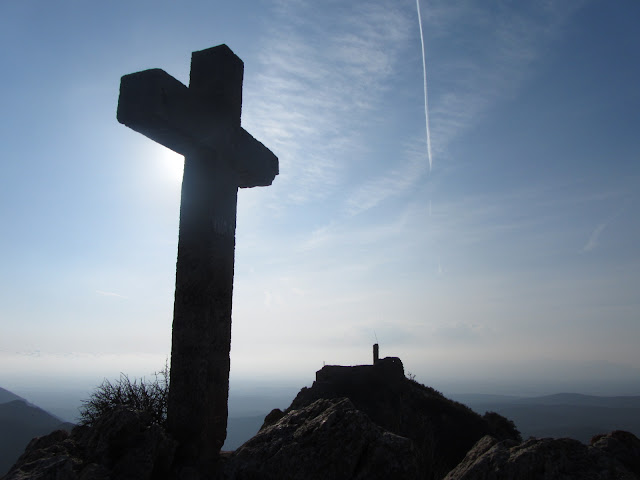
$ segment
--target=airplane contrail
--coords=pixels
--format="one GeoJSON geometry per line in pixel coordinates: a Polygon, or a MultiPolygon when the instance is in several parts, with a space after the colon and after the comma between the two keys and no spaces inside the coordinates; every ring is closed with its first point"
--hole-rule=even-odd
{"type": "Polygon", "coordinates": [[[432,167],[432,162],[431,139],[429,122],[428,103],[427,85],[426,64],[425,48],[423,31],[420,8],[420,0],[416,0],[420,34],[422,53],[423,72],[424,84],[424,103],[425,117],[426,129],[427,151],[429,163],[429,171],[432,167]]]}

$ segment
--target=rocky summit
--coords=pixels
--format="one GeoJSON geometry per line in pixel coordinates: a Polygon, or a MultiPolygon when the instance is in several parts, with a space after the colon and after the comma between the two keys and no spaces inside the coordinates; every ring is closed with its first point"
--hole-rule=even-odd
{"type": "Polygon", "coordinates": [[[495,413],[479,415],[460,403],[449,400],[437,391],[406,378],[400,358],[375,359],[373,365],[347,366],[326,366],[317,372],[313,386],[301,390],[288,408],[270,412],[258,434],[233,452],[223,452],[212,470],[204,472],[180,465],[177,442],[143,412],[116,408],[91,426],[77,427],[69,434],[61,431],[33,440],[15,465],[4,478],[8,480],[29,479],[120,479],[239,480],[262,479],[348,480],[363,479],[478,480],[482,479],[507,480],[640,479],[640,440],[630,433],[618,431],[595,437],[589,446],[570,439],[529,439],[523,442],[513,423],[495,413]]]}
{"type": "MultiPolygon", "coordinates": [[[[519,432],[508,420],[494,414],[485,419],[464,405],[448,399],[435,390],[406,378],[401,360],[395,356],[378,360],[372,365],[346,366],[325,366],[316,373],[316,380],[310,388],[303,388],[284,413],[289,414],[311,405],[319,399],[333,399],[348,398],[357,410],[365,414],[374,424],[395,435],[408,439],[414,447],[414,461],[418,467],[417,478],[433,479],[441,478],[458,463],[480,438],[488,434],[504,439],[520,440],[519,432]]],[[[347,476],[339,478],[353,478],[347,476]]]]}
{"type": "Polygon", "coordinates": [[[269,479],[296,478],[312,480],[331,479],[393,479],[406,480],[418,478],[417,457],[413,443],[408,439],[385,430],[377,425],[365,414],[356,408],[348,398],[320,399],[300,409],[291,411],[273,424],[266,427],[232,454],[225,464],[225,479],[269,479]]]}

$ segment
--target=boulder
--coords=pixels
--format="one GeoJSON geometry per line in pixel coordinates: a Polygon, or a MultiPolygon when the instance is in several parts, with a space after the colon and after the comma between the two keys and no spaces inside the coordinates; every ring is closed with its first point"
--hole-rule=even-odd
{"type": "Polygon", "coordinates": [[[593,448],[599,450],[608,456],[614,458],[637,476],[640,477],[640,440],[632,433],[625,431],[617,430],[608,434],[598,435],[592,438],[590,443],[593,448]]]}
{"type": "Polygon", "coordinates": [[[531,438],[522,443],[507,440],[500,441],[490,436],[485,436],[470,450],[461,463],[446,476],[445,480],[606,480],[614,479],[623,480],[640,480],[640,440],[631,433],[619,431],[595,437],[590,446],[573,439],[531,438]]]}

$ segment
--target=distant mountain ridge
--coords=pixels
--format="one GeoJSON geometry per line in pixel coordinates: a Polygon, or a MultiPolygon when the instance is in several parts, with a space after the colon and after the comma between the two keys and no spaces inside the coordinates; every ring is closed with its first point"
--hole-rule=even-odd
{"type": "Polygon", "coordinates": [[[46,411],[28,402],[23,398],[5,389],[0,388],[0,475],[4,475],[24,450],[29,441],[35,437],[45,435],[59,429],[70,429],[73,425],[65,422],[46,411]]]}
{"type": "Polygon", "coordinates": [[[23,398],[17,395],[10,391],[0,387],[0,404],[7,403],[16,400],[24,400],[23,398]]]}
{"type": "Polygon", "coordinates": [[[556,394],[537,397],[522,398],[515,401],[515,403],[522,404],[551,405],[574,405],[613,408],[640,408],[640,396],[597,396],[574,393],[560,393],[556,394]]]}
{"type": "Polygon", "coordinates": [[[518,404],[541,405],[573,405],[598,406],[612,408],[633,408],[640,407],[640,396],[604,396],[565,392],[561,393],[539,396],[523,396],[469,393],[461,394],[451,394],[450,397],[469,405],[480,404],[518,404]]]}
{"type": "Polygon", "coordinates": [[[463,402],[477,412],[494,411],[509,418],[515,422],[524,437],[567,437],[588,443],[593,436],[602,432],[622,429],[640,436],[640,396],[597,396],[572,393],[561,393],[536,397],[524,397],[470,394],[454,395],[453,398],[463,402]]]}

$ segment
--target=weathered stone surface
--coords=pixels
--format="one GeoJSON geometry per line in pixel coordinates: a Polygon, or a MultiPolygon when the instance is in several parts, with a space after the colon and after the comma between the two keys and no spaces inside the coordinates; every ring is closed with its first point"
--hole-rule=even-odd
{"type": "Polygon", "coordinates": [[[185,161],[181,201],[171,361],[171,383],[168,402],[168,429],[179,442],[177,457],[185,467],[206,472],[212,469],[226,437],[228,410],[232,300],[237,198],[238,188],[270,185],[278,172],[278,158],[241,127],[243,63],[225,44],[193,53],[189,88],[158,68],[122,76],[117,117],[120,122],[155,141],[184,155],[185,161]]]}
{"type": "Polygon", "coordinates": [[[24,452],[19,458],[16,463],[3,478],[4,480],[41,479],[55,478],[75,480],[82,466],[81,451],[75,443],[70,440],[70,434],[62,429],[48,435],[35,438],[28,444],[24,452]]]}
{"type": "Polygon", "coordinates": [[[640,478],[640,439],[630,432],[617,430],[609,433],[596,436],[591,439],[591,445],[594,449],[598,449],[606,455],[614,458],[624,465],[628,469],[640,478]]]}
{"type": "Polygon", "coordinates": [[[640,442],[635,436],[627,432],[612,432],[611,434],[599,436],[595,442],[588,446],[573,439],[532,438],[520,444],[513,441],[499,441],[489,436],[483,437],[468,453],[462,462],[446,476],[444,480],[608,480],[612,479],[625,480],[636,480],[640,478],[639,464],[640,442]]]}
{"type": "Polygon", "coordinates": [[[291,411],[275,423],[262,429],[257,435],[242,446],[228,459],[224,469],[226,480],[266,479],[344,480],[351,479],[417,479],[418,469],[415,450],[410,440],[388,432],[376,425],[364,414],[355,408],[350,400],[343,398],[330,400],[321,399],[306,407],[291,411]]]}
{"type": "Polygon", "coordinates": [[[270,426],[280,420],[285,414],[282,410],[275,408],[277,409],[274,409],[266,416],[262,426],[261,426],[260,430],[262,430],[269,426],[270,426]]]}
{"type": "Polygon", "coordinates": [[[102,418],[92,427],[76,427],[70,434],[65,431],[58,431],[31,441],[24,453],[4,478],[4,480],[19,480],[26,479],[43,480],[47,479],[66,480],[123,480],[127,479],[144,480],[169,478],[176,445],[158,424],[149,424],[149,419],[143,415],[120,407],[102,418]]]}

